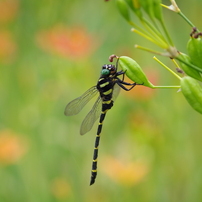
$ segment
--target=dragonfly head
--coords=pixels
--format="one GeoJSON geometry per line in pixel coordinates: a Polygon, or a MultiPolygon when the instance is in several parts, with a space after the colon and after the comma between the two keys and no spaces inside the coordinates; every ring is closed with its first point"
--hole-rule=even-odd
{"type": "Polygon", "coordinates": [[[108,64],[106,64],[102,66],[101,75],[104,76],[114,75],[117,71],[116,67],[114,65],[108,64]]]}

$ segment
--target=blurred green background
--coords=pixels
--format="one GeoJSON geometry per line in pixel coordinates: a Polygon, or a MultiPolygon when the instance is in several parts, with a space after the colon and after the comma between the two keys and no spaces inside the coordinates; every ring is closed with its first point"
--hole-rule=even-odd
{"type": "MultiPolygon", "coordinates": [[[[128,92],[121,92],[113,108],[108,113],[103,127],[98,164],[98,175],[95,185],[89,186],[93,149],[97,125],[85,136],[79,136],[79,128],[83,118],[93,105],[92,101],[78,116],[64,117],[64,109],[67,103],[80,95],[97,82],[101,66],[108,62],[109,55],[113,54],[130,56],[140,64],[152,82],[156,85],[179,85],[179,81],[152,59],[153,55],[139,50],[134,49],[134,44],[153,47],[146,41],[130,31],[130,27],[119,14],[114,0],[108,2],[89,0],[84,1],[76,0],[72,1],[52,0],[0,0],[0,7],[0,113],[0,202],[61,202],[65,201],[74,202],[121,202],[126,201],[149,202],[195,202],[202,201],[202,149],[201,116],[190,107],[180,92],[177,93],[175,89],[165,90],[152,90],[139,86],[128,92]]],[[[164,9],[164,17],[169,31],[175,43],[179,50],[186,53],[186,46],[191,28],[176,14],[164,9]]],[[[201,29],[202,25],[201,16],[202,0],[176,0],[182,11],[201,29]]],[[[174,65],[166,58],[159,58],[173,69],[174,65]]],[[[162,2],[169,5],[169,1],[162,2]]]]}

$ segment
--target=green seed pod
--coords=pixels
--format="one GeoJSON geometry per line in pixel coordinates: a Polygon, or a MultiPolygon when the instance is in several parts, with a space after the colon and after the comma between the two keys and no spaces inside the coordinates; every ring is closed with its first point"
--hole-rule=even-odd
{"type": "Polygon", "coordinates": [[[139,1],[140,0],[125,0],[129,6],[140,19],[142,19],[142,13],[140,9],[141,7],[139,1]]]}
{"type": "MultiPolygon", "coordinates": [[[[189,76],[194,78],[200,81],[202,81],[202,78],[200,73],[196,70],[190,67],[182,62],[181,63],[180,61],[181,67],[185,73],[189,76]]],[[[191,62],[191,60],[189,56],[185,54],[181,53],[180,54],[178,57],[179,58],[185,62],[185,63],[190,64],[191,62]]]]}
{"type": "Polygon", "coordinates": [[[153,0],[153,8],[154,14],[157,20],[158,19],[159,21],[163,21],[162,13],[161,0],[153,0]]]}
{"type": "Polygon", "coordinates": [[[199,36],[199,38],[190,38],[190,39],[187,44],[188,55],[190,56],[191,60],[192,63],[202,69],[202,40],[199,36]]]}
{"type": "Polygon", "coordinates": [[[196,80],[190,77],[186,76],[181,79],[181,90],[184,96],[188,102],[192,107],[194,109],[200,113],[202,114],[202,88],[196,80]]]}
{"type": "Polygon", "coordinates": [[[123,0],[117,0],[117,4],[119,11],[121,14],[126,20],[126,22],[127,20],[130,24],[131,20],[128,7],[125,1],[123,0]]]}
{"type": "Polygon", "coordinates": [[[153,88],[153,84],[151,84],[142,70],[138,63],[134,60],[126,56],[121,56],[119,59],[119,64],[123,71],[125,71],[128,78],[129,78],[133,81],[138,84],[141,84],[148,87],[153,88]]]}
{"type": "Polygon", "coordinates": [[[155,17],[153,7],[153,2],[152,1],[154,0],[139,0],[139,1],[141,5],[144,10],[153,21],[155,17]]]}

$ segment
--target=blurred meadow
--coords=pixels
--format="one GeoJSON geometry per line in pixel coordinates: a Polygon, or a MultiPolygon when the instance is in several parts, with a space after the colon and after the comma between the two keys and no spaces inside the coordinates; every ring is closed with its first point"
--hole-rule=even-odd
{"type": "MultiPolygon", "coordinates": [[[[84,136],[79,135],[80,124],[94,102],[89,103],[81,113],[76,116],[68,117],[64,116],[64,109],[67,103],[80,95],[97,82],[102,65],[108,63],[108,57],[112,54],[129,56],[137,61],[155,85],[179,85],[179,81],[152,59],[152,54],[135,49],[133,44],[150,45],[147,41],[131,32],[130,27],[119,14],[116,7],[115,1],[76,0],[72,1],[52,0],[0,0],[0,117],[0,202],[117,202],[129,201],[146,202],[197,202],[202,201],[202,144],[201,115],[191,108],[180,92],[175,89],[166,89],[152,90],[139,85],[129,92],[121,92],[113,107],[107,114],[102,131],[98,163],[98,174],[96,182],[93,186],[89,186],[93,150],[97,126],[96,124],[90,132],[84,136]]],[[[178,16],[170,11],[163,9],[167,27],[178,49],[186,54],[186,46],[191,28],[178,16]]],[[[201,13],[202,7],[202,0],[176,0],[180,8],[194,23],[198,28],[202,29],[201,13]]],[[[174,69],[174,65],[166,58],[158,58],[174,69]]],[[[162,2],[169,5],[169,0],[162,2]]]]}

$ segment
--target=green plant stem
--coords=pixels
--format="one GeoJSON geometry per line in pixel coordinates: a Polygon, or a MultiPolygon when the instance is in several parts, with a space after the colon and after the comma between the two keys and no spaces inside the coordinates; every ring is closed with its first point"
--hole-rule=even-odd
{"type": "MultiPolygon", "coordinates": [[[[168,9],[173,11],[178,14],[192,27],[196,27],[186,16],[182,13],[175,1],[171,1],[171,6],[167,6],[163,4],[160,5],[168,9]]],[[[198,29],[196,30],[199,32],[200,32],[198,29]]]]}
{"type": "Polygon", "coordinates": [[[157,38],[162,41],[164,42],[162,43],[166,43],[166,39],[164,37],[159,31],[158,29],[153,26],[152,25],[152,24],[145,19],[142,19],[141,22],[143,25],[148,31],[150,33],[156,38],[157,38]]]}
{"type": "MultiPolygon", "coordinates": [[[[181,11],[177,13],[192,27],[195,27],[195,25],[184,15],[181,11]]],[[[197,31],[199,31],[198,29],[197,31]]]]}
{"type": "Polygon", "coordinates": [[[163,21],[160,21],[160,23],[166,36],[168,41],[171,46],[175,46],[174,45],[170,36],[167,30],[163,21]]]}
{"type": "MultiPolygon", "coordinates": [[[[155,41],[157,37],[159,40],[160,41],[162,41],[162,39],[150,29],[148,27],[147,31],[146,31],[140,27],[136,24],[131,21],[130,20],[129,24],[134,27],[131,29],[133,32],[133,28],[135,30],[137,30],[138,34],[146,38],[145,36],[147,36],[147,39],[153,42],[154,43],[153,41],[155,41]]],[[[142,24],[145,24],[144,20],[141,20],[142,24]]],[[[164,44],[164,41],[163,42],[164,44]]]]}
{"type": "MultiPolygon", "coordinates": [[[[167,40],[163,39],[161,34],[159,33],[157,33],[153,30],[156,28],[152,28],[152,27],[151,23],[149,27],[148,23],[150,23],[145,21],[147,20],[143,19],[142,18],[141,22],[144,27],[146,30],[139,28],[141,27],[135,26],[137,27],[133,26],[137,31],[138,29],[139,33],[142,33],[141,36],[145,37],[146,35],[147,37],[147,39],[151,41],[150,39],[152,39],[152,42],[154,43],[153,41],[157,41],[161,43],[165,43],[166,41],[167,40]],[[144,36],[142,35],[143,34],[144,34],[144,36]]],[[[131,25],[133,24],[131,23],[130,23],[131,25]]]]}
{"type": "Polygon", "coordinates": [[[168,67],[159,60],[154,56],[153,59],[154,59],[161,65],[171,73],[180,80],[181,80],[181,77],[178,75],[168,67]]]}
{"type": "Polygon", "coordinates": [[[145,51],[159,55],[163,55],[162,54],[161,52],[158,52],[154,50],[141,46],[136,44],[135,47],[135,48],[145,51]]]}
{"type": "Polygon", "coordinates": [[[145,34],[136,29],[132,28],[131,31],[138,34],[143,37],[155,44],[160,47],[164,49],[167,49],[168,47],[168,45],[164,42],[163,41],[161,42],[156,41],[154,38],[152,38],[145,34]]]}
{"type": "Polygon", "coordinates": [[[169,89],[178,88],[179,90],[180,86],[154,86],[151,88],[156,89],[169,89]]]}
{"type": "Polygon", "coordinates": [[[131,21],[128,23],[136,29],[139,30],[145,34],[147,33],[140,27],[136,24],[133,22],[131,21]]]}

